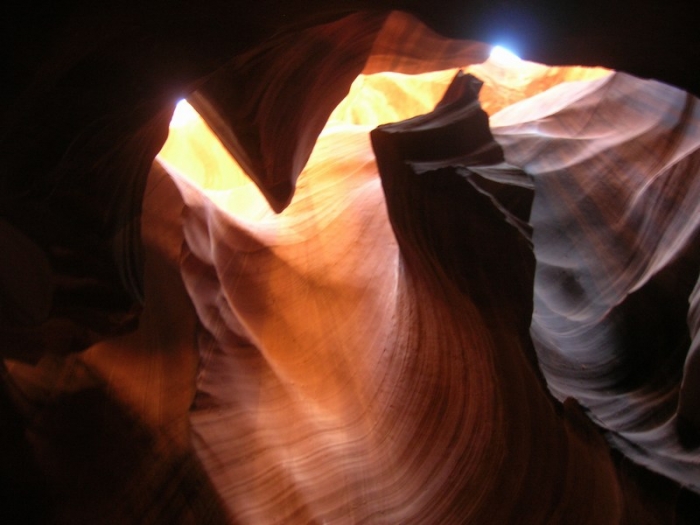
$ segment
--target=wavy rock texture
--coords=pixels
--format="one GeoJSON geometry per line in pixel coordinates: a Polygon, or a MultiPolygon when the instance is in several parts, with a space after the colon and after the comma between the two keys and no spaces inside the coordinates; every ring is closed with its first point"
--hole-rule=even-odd
{"type": "Polygon", "coordinates": [[[609,440],[629,457],[696,490],[700,488],[700,464],[697,452],[698,436],[696,349],[689,344],[698,337],[693,310],[689,311],[689,301],[695,304],[700,260],[698,199],[700,167],[700,107],[696,98],[665,85],[618,74],[592,83],[563,86],[505,110],[493,118],[496,136],[505,149],[507,159],[534,175],[535,195],[531,220],[537,265],[532,333],[542,368],[552,392],[561,400],[572,396],[588,408],[594,420],[610,431],[609,440]]]}
{"type": "MultiPolygon", "coordinates": [[[[24,523],[672,523],[697,523],[698,256],[697,251],[697,99],[674,88],[602,70],[548,69],[523,64],[517,74],[484,60],[487,45],[445,39],[406,15],[368,12],[340,3],[302,13],[282,2],[273,11],[262,1],[242,15],[227,4],[178,5],[165,18],[154,7],[70,18],[60,45],[33,74],[30,66],[51,32],[12,69],[32,80],[4,115],[1,243],[3,368],[1,398],[0,521],[24,523]],[[190,157],[202,144],[184,139],[173,148],[189,157],[187,169],[151,163],[163,140],[177,94],[190,93],[224,144],[217,162],[190,157]],[[480,93],[497,141],[474,99],[479,84],[462,74],[430,115],[369,132],[374,126],[433,111],[456,72],[435,73],[418,98],[392,77],[354,77],[358,71],[413,73],[464,66],[487,82],[480,93]],[[362,86],[385,103],[370,119],[347,103],[335,110],[331,126],[315,141],[324,121],[348,89],[351,99],[362,86]],[[233,152],[260,189],[223,153],[233,152]],[[526,98],[562,80],[579,81],[526,98]]],[[[590,55],[582,51],[587,18],[576,19],[568,45],[546,48],[551,35],[543,32],[532,49],[549,56],[616,65],[697,86],[681,69],[638,63],[639,49],[625,42],[631,25],[613,30],[606,9],[590,55]],[[594,49],[613,42],[609,56],[594,49]]],[[[486,8],[465,21],[454,6],[410,5],[443,33],[490,18],[486,8]]],[[[644,50],[658,42],[660,32],[650,32],[644,50]]]]}
{"type": "Polygon", "coordinates": [[[204,195],[189,183],[178,180],[189,210],[184,223],[187,248],[182,273],[207,334],[201,339],[202,365],[192,420],[196,449],[233,516],[242,523],[276,523],[345,520],[350,522],[409,523],[522,522],[617,523],[622,513],[613,466],[602,440],[592,431],[581,435],[558,415],[525,357],[532,284],[532,256],[526,241],[482,192],[504,178],[522,182],[500,198],[515,202],[527,220],[529,179],[518,170],[497,167],[471,174],[463,166],[491,164],[502,160],[498,146],[491,141],[486,117],[468,89],[465,96],[444,107],[441,119],[414,133],[395,133],[396,125],[372,134],[382,173],[381,186],[364,128],[341,129],[323,134],[308,167],[291,206],[278,217],[236,218],[235,208],[226,206],[232,189],[204,195]],[[450,168],[406,169],[403,163],[456,158],[463,175],[450,168]],[[518,494],[508,505],[494,505],[506,494],[518,494]],[[425,153],[416,157],[419,143],[425,153]]]}
{"type": "MultiPolygon", "coordinates": [[[[355,124],[339,121],[322,135],[291,207],[277,217],[267,211],[262,198],[243,177],[226,182],[230,168],[217,177],[217,166],[200,167],[194,183],[176,177],[190,210],[184,224],[189,248],[183,267],[185,280],[208,332],[200,342],[203,362],[193,416],[197,450],[232,514],[243,523],[347,519],[354,522],[420,522],[569,523],[665,522],[669,514],[644,512],[635,488],[630,488],[624,471],[615,473],[612,458],[571,402],[557,409],[544,391],[528,334],[534,276],[542,272],[538,223],[532,218],[538,272],[528,243],[530,202],[541,181],[503,163],[500,151],[489,135],[485,115],[467,99],[480,86],[462,80],[449,89],[446,100],[433,114],[372,132],[388,210],[386,217],[376,171],[365,138],[362,110],[339,107],[333,118],[346,118],[355,124]],[[514,492],[522,497],[494,511],[492,500],[514,492]]],[[[615,76],[594,82],[572,83],[541,95],[537,108],[572,111],[571,121],[590,116],[589,106],[576,106],[582,90],[606,98],[606,85],[622,81],[615,76]]],[[[494,116],[494,123],[512,122],[497,129],[508,153],[518,142],[517,129],[538,123],[525,102],[494,116]]],[[[367,115],[372,124],[398,115],[398,95],[380,113],[367,115]]],[[[381,86],[380,95],[392,78],[360,78],[361,87],[381,86]]],[[[555,392],[562,401],[577,394],[578,380],[567,390],[555,392]]],[[[413,102],[415,110],[440,91],[439,87],[413,102]]],[[[556,285],[534,281],[536,295],[550,289],[556,285]]],[[[532,213],[543,214],[537,192],[532,213]]],[[[641,90],[645,82],[621,77],[641,90]]],[[[538,355],[547,352],[536,338],[538,355]]],[[[691,471],[681,482],[696,479],[691,471]]]]}

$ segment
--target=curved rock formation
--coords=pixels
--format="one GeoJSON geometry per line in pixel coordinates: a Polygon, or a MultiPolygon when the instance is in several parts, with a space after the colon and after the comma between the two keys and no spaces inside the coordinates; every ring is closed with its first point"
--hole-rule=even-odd
{"type": "Polygon", "coordinates": [[[694,352],[689,345],[696,336],[689,305],[694,299],[700,264],[698,199],[700,155],[700,107],[695,97],[665,85],[619,74],[573,88],[562,86],[497,114],[492,123],[510,161],[532,173],[536,186],[532,220],[537,265],[532,333],[543,372],[554,395],[563,400],[571,396],[588,408],[595,421],[611,431],[610,440],[631,458],[698,491],[700,479],[697,415],[693,393],[698,378],[693,375],[694,352]]]}
{"type": "MultiPolygon", "coordinates": [[[[253,4],[244,12],[225,3],[180,4],[164,15],[155,3],[113,7],[111,12],[80,6],[55,15],[55,23],[18,24],[5,32],[26,50],[10,62],[9,102],[3,109],[0,245],[0,332],[4,343],[0,402],[0,521],[26,523],[695,523],[698,518],[698,390],[697,98],[674,87],[603,70],[550,69],[525,63],[517,74],[484,61],[491,46],[439,36],[491,37],[496,18],[530,36],[526,53],[553,63],[601,64],[676,83],[698,93],[697,78],[682,71],[698,62],[697,47],[689,46],[668,63],[641,63],[633,26],[645,20],[640,6],[618,30],[614,8],[601,9],[598,20],[559,8],[560,24],[547,31],[540,23],[548,2],[492,7],[476,2],[463,22],[459,2],[429,7],[420,2],[366,6],[356,2],[312,3],[304,14],[285,2],[253,4]],[[152,161],[164,142],[176,99],[186,93],[222,142],[219,164],[192,156],[203,145],[188,139],[167,146],[187,157],[188,167],[152,161]],[[408,74],[460,67],[466,72],[435,73],[417,97],[394,78],[369,76],[380,71],[408,74]],[[385,100],[370,119],[341,98],[364,87],[385,100]],[[422,18],[431,30],[411,16],[387,10],[399,6],[422,18]]],[[[670,37],[688,18],[660,27],[658,15],[644,44],[648,58],[677,50],[670,37]]]]}

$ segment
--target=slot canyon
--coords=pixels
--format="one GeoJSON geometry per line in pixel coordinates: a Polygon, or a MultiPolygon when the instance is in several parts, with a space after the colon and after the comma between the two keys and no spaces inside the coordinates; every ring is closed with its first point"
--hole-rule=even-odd
{"type": "Polygon", "coordinates": [[[23,3],[2,20],[4,74],[0,138],[0,524],[476,524],[655,525],[700,523],[700,79],[700,31],[689,1],[570,5],[550,1],[360,0],[227,2],[216,0],[173,2],[23,3]]]}

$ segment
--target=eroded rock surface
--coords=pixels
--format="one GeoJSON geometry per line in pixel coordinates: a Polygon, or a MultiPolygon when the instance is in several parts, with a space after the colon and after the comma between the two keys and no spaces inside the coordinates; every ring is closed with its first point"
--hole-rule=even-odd
{"type": "MultiPolygon", "coordinates": [[[[606,71],[528,70],[532,76],[515,89],[497,86],[510,74],[484,63],[490,46],[443,37],[487,35],[499,9],[477,5],[461,30],[461,7],[406,5],[433,29],[404,14],[347,3],[312,5],[302,14],[291,5],[258,3],[243,14],[228,3],[182,4],[164,16],[155,6],[129,6],[106,13],[85,6],[54,14],[57,22],[11,27],[6,34],[26,48],[5,68],[13,73],[3,111],[0,229],[2,384],[0,392],[2,519],[11,523],[302,523],[327,521],[369,523],[696,523],[698,518],[698,255],[698,99],[674,87],[606,71]],[[188,93],[244,169],[227,179],[203,160],[195,177],[152,161],[164,142],[175,99],[188,93]],[[344,106],[333,114],[344,122],[317,134],[358,73],[413,73],[464,67],[487,82],[480,92],[491,123],[475,101],[476,83],[463,74],[433,114],[373,131],[376,125],[430,111],[456,72],[443,75],[441,87],[419,87],[428,98],[409,102],[395,82],[366,78],[357,83],[393,90],[381,112],[368,121],[344,106]]],[[[556,30],[538,32],[528,52],[544,61],[604,65],[673,82],[696,92],[697,44],[680,50],[669,40],[675,26],[657,15],[639,49],[644,9],[636,3],[629,24],[616,27],[614,8],[600,10],[601,19],[560,17],[556,30]]],[[[544,13],[545,2],[533,6],[529,17],[502,18],[519,27],[544,13]]]]}

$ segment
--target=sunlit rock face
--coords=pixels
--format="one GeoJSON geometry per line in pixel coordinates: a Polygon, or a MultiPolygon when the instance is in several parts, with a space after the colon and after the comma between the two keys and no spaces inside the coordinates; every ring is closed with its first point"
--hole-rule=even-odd
{"type": "MultiPolygon", "coordinates": [[[[566,280],[548,282],[550,252],[565,249],[565,241],[550,232],[565,220],[541,200],[548,190],[552,201],[580,198],[580,186],[555,193],[572,172],[568,163],[560,176],[530,166],[515,153],[545,162],[536,152],[549,147],[550,158],[579,165],[583,187],[599,177],[586,163],[630,145],[619,139],[653,128],[650,144],[672,132],[652,116],[669,113],[640,102],[646,113],[624,122],[634,131],[621,133],[615,120],[588,125],[595,107],[648,97],[684,104],[683,92],[602,70],[570,69],[553,70],[523,62],[509,67],[490,61],[467,69],[488,80],[481,92],[497,138],[505,147],[506,158],[489,135],[485,116],[467,97],[442,106],[431,117],[378,129],[373,152],[366,133],[375,126],[429,112],[441,99],[457,69],[404,78],[401,73],[360,76],[330,118],[299,181],[293,203],[277,216],[220,145],[206,142],[207,128],[193,116],[190,138],[177,126],[160,156],[180,187],[186,203],[183,275],[205,330],[199,341],[202,363],[192,418],[196,449],[234,517],[249,523],[347,519],[354,522],[468,522],[547,522],[616,523],[631,519],[638,503],[615,471],[609,454],[593,430],[547,397],[578,399],[615,442],[620,426],[597,419],[598,407],[579,392],[601,397],[577,376],[566,377],[577,349],[558,344],[560,366],[542,366],[546,388],[534,355],[550,364],[553,351],[541,333],[553,329],[539,320],[547,317],[547,293],[567,294],[566,280]],[[581,141],[582,153],[570,158],[565,145],[582,139],[581,126],[591,126],[595,144],[581,141]],[[495,512],[493,502],[508,492],[522,496],[495,512]],[[512,106],[513,101],[562,82],[561,86],[512,106]],[[529,337],[533,291],[535,299],[534,350],[529,337]],[[197,149],[213,153],[197,157],[197,149]]],[[[692,455],[644,462],[688,485],[697,476],[692,455]]],[[[621,384],[607,403],[630,404],[637,393],[621,384]]],[[[622,354],[613,335],[597,351],[612,356],[622,354]]],[[[596,377],[615,372],[611,358],[601,358],[596,377]]],[[[658,165],[638,176],[641,184],[656,178],[658,165]]],[[[677,389],[677,379],[658,377],[656,381],[677,389]]],[[[575,207],[562,205],[563,213],[575,213],[575,207]]],[[[634,185],[617,183],[634,194],[634,185]]],[[[655,454],[651,446],[640,457],[655,454]]]]}
{"type": "MultiPolygon", "coordinates": [[[[206,118],[207,125],[184,103],[176,112],[167,141],[146,180],[132,179],[137,197],[120,205],[119,192],[99,200],[117,205],[89,210],[88,216],[103,217],[109,243],[87,228],[96,256],[81,275],[71,250],[41,251],[47,245],[80,247],[65,224],[41,238],[20,220],[30,212],[16,205],[2,232],[10,263],[43,278],[27,288],[3,282],[19,319],[2,318],[2,334],[9,334],[0,403],[5,429],[9,495],[26,503],[22,522],[103,523],[696,523],[699,456],[696,451],[698,119],[697,99],[669,86],[608,71],[486,61],[490,46],[442,38],[406,15],[371,13],[317,23],[297,33],[277,35],[196,84],[190,99],[206,118]],[[122,291],[145,292],[137,330],[118,336],[137,314],[129,301],[100,301],[80,290],[118,291],[112,272],[123,274],[122,291]],[[307,73],[288,64],[296,39],[309,55],[325,50],[307,73]],[[138,264],[135,247],[145,250],[144,272],[128,277],[138,264]],[[116,265],[95,274],[110,246],[116,265]],[[61,319],[57,338],[41,320],[61,319]],[[128,242],[134,221],[140,222],[140,237],[128,242]],[[330,77],[324,85],[309,83],[317,75],[330,77]],[[52,311],[52,293],[63,301],[52,311]]],[[[136,175],[161,144],[171,105],[145,124],[140,134],[114,148],[118,167],[136,175]]],[[[49,208],[65,220],[65,207],[49,199],[49,208]]],[[[80,192],[73,185],[65,192],[79,202],[80,192]]]]}
{"type": "Polygon", "coordinates": [[[331,521],[393,523],[544,522],[617,523],[623,514],[620,492],[604,441],[592,429],[581,431],[554,408],[528,359],[533,260],[526,233],[509,224],[490,198],[514,207],[510,221],[527,221],[532,183],[526,174],[502,163],[502,152],[490,136],[487,117],[474,99],[476,90],[468,81],[465,94],[443,107],[436,121],[417,124],[418,138],[390,125],[372,136],[382,175],[378,172],[365,126],[334,121],[320,138],[290,207],[277,216],[253,210],[236,211],[241,192],[256,192],[253,186],[206,189],[206,181],[192,182],[175,175],[188,209],[184,219],[186,247],[182,262],[183,276],[205,330],[200,337],[201,366],[192,418],[194,445],[231,515],[241,523],[331,521]],[[497,504],[505,493],[515,495],[509,504],[497,504]],[[420,162],[407,171],[403,162],[420,162]]]}

